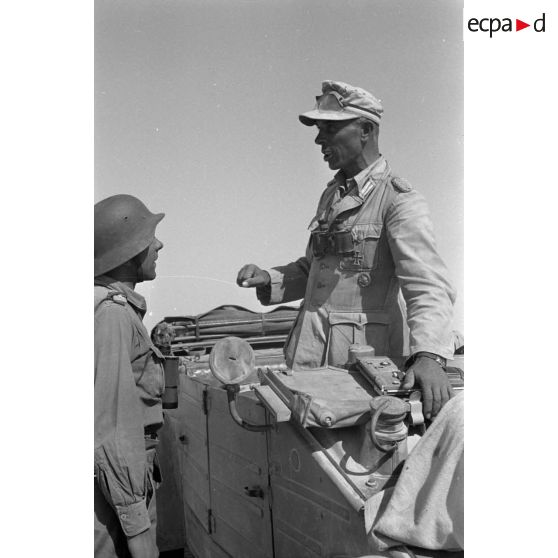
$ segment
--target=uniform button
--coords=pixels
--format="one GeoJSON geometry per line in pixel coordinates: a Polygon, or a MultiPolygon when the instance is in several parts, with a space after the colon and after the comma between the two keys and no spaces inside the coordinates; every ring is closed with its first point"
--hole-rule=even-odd
{"type": "Polygon", "coordinates": [[[321,265],[320,263],[320,270],[323,271],[329,268],[328,267],[326,264],[322,263],[321,265]]]}
{"type": "Polygon", "coordinates": [[[128,517],[126,513],[122,513],[120,516],[120,518],[124,520],[128,518],[126,517],[128,517]]]}

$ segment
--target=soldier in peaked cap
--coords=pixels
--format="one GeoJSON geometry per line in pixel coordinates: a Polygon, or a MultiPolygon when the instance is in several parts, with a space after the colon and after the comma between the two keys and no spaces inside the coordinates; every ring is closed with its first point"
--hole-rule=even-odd
{"type": "Polygon", "coordinates": [[[155,228],[165,214],[152,214],[139,199],[128,195],[116,195],[95,204],[94,292],[95,302],[94,342],[95,380],[95,444],[94,457],[95,479],[95,558],[124,557],[157,558],[155,489],[160,479],[156,458],[157,430],[163,425],[162,398],[164,389],[163,356],[152,343],[142,320],[146,310],[145,299],[134,290],[136,283],[155,279],[156,261],[163,244],[155,237],[155,228]]]}
{"type": "Polygon", "coordinates": [[[447,270],[436,249],[432,225],[425,200],[403,179],[397,176],[379,151],[378,137],[383,108],[381,102],[369,92],[342,82],[324,81],[314,108],[298,117],[303,125],[317,127],[316,141],[330,169],[337,171],[322,193],[316,213],[309,226],[310,237],[305,256],[291,263],[264,271],[254,264],[243,265],[237,276],[237,284],[243,287],[256,287],[259,300],[265,305],[305,299],[285,347],[286,364],[295,370],[319,367],[326,365],[343,366],[347,363],[349,345],[355,343],[373,345],[377,355],[408,356],[405,389],[416,386],[422,390],[425,418],[434,417],[453,394],[444,368],[446,359],[452,356],[452,322],[455,293],[447,278],[447,270]]]}

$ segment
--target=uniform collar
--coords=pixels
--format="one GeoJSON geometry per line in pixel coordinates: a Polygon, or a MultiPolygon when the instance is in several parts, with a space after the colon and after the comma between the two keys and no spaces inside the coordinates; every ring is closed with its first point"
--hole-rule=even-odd
{"type": "Polygon", "coordinates": [[[381,154],[374,162],[352,178],[353,179],[346,179],[342,171],[340,171],[335,175],[335,179],[338,184],[340,189],[344,189],[353,187],[353,180],[356,185],[358,195],[361,199],[365,199],[374,188],[377,183],[382,179],[387,167],[387,161],[381,154]]]}
{"type": "Polygon", "coordinates": [[[133,306],[143,318],[146,312],[146,302],[144,297],[137,292],[121,282],[117,281],[110,277],[105,275],[94,278],[94,284],[102,286],[115,291],[125,296],[129,304],[133,306]]]}
{"type": "Polygon", "coordinates": [[[312,231],[319,227],[321,223],[332,222],[337,215],[343,212],[362,205],[364,201],[374,189],[387,176],[390,171],[389,163],[381,154],[374,162],[354,177],[357,186],[349,192],[346,191],[347,185],[347,181],[342,171],[338,171],[326,187],[327,193],[318,208],[318,212],[309,224],[308,229],[312,231]],[[342,191],[348,195],[341,196],[342,191]]]}

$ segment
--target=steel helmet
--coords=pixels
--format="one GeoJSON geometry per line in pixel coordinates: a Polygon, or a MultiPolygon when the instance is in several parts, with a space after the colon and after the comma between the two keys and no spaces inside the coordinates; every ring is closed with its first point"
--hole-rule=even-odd
{"type": "Polygon", "coordinates": [[[94,276],[96,277],[113,269],[126,262],[147,248],[154,238],[156,225],[163,219],[164,213],[152,214],[143,203],[133,195],[119,194],[105,199],[94,205],[94,226],[95,230],[94,249],[94,276]]]}

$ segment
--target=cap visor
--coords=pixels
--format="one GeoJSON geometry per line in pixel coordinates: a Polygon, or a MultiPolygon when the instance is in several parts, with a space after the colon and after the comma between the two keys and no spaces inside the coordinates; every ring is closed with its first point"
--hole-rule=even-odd
{"type": "Polygon", "coordinates": [[[343,111],[325,111],[313,110],[299,115],[299,119],[301,123],[307,126],[313,126],[317,120],[328,120],[339,121],[357,119],[359,115],[354,114],[343,111]]]}

